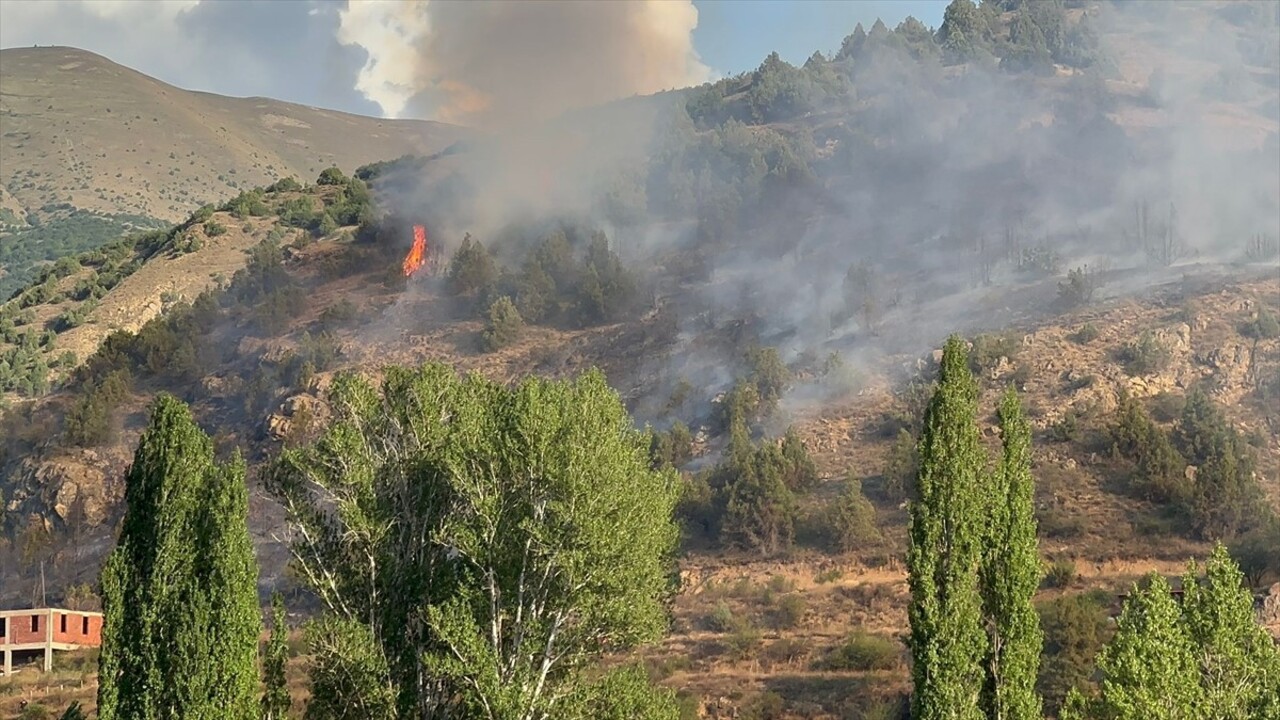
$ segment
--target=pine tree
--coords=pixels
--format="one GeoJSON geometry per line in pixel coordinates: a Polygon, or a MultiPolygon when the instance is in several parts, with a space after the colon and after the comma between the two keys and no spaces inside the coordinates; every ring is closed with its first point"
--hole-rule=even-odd
{"type": "Polygon", "coordinates": [[[1116,720],[1191,720],[1203,717],[1198,710],[1202,699],[1195,647],[1182,621],[1179,608],[1164,577],[1152,572],[1147,588],[1141,589],[1135,585],[1121,612],[1115,636],[1099,655],[1096,666],[1102,675],[1101,694],[1088,717],[1099,716],[1116,720]]]}
{"type": "Polygon", "coordinates": [[[986,648],[978,586],[983,505],[979,498],[977,483],[984,464],[975,420],[978,389],[969,370],[965,346],[959,337],[951,336],[944,347],[938,387],[927,410],[921,438],[917,498],[910,506],[909,582],[912,596],[909,612],[914,688],[911,716],[922,720],[982,718],[978,699],[983,683],[982,659],[986,648]]]}
{"type": "Polygon", "coordinates": [[[1204,717],[1227,719],[1264,718],[1280,717],[1280,650],[1264,628],[1257,623],[1253,610],[1253,601],[1242,574],[1224,546],[1218,544],[1208,560],[1203,582],[1197,580],[1198,569],[1193,561],[1184,577],[1183,613],[1187,630],[1198,651],[1205,705],[1200,709],[1204,717]]]}
{"type": "Polygon", "coordinates": [[[242,465],[217,466],[209,438],[196,426],[186,405],[170,395],[158,397],[126,478],[126,511],[120,537],[103,570],[101,585],[105,620],[99,670],[98,716],[106,720],[126,720],[171,717],[215,717],[246,720],[255,716],[256,648],[259,623],[256,605],[256,566],[246,524],[247,499],[242,465]]]}
{"type": "Polygon", "coordinates": [[[272,620],[271,635],[265,650],[263,660],[263,678],[265,689],[261,702],[261,720],[282,720],[286,718],[291,705],[291,697],[288,691],[286,673],[288,629],[282,595],[277,592],[272,594],[272,620]]]}
{"type": "Polygon", "coordinates": [[[1034,482],[1030,472],[1030,430],[1016,392],[1010,389],[1005,395],[998,411],[1003,439],[1003,458],[988,490],[993,498],[981,580],[984,610],[989,639],[985,668],[987,673],[983,704],[987,718],[1000,719],[1041,718],[1041,700],[1034,689],[1044,636],[1032,600],[1040,580],[1039,560],[1034,513],[1034,482]]]}

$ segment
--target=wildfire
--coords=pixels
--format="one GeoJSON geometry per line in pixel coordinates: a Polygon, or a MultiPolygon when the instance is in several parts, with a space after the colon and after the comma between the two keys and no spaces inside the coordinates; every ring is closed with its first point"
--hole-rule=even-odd
{"type": "Polygon", "coordinates": [[[403,262],[404,276],[409,277],[416,273],[426,263],[426,232],[424,226],[420,225],[413,226],[414,240],[412,247],[403,262]]]}

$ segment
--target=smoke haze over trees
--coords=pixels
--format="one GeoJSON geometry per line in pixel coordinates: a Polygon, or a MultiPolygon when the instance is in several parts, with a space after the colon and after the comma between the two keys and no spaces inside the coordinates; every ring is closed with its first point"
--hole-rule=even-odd
{"type": "Polygon", "coordinates": [[[506,124],[502,133],[479,136],[439,157],[384,164],[370,181],[386,209],[424,219],[449,247],[469,232],[499,260],[514,261],[562,222],[599,228],[627,266],[653,268],[642,280],[655,298],[681,307],[677,349],[653,369],[713,387],[730,384],[732,356],[688,341],[702,332],[737,327],[754,341],[780,347],[785,360],[836,351],[866,362],[885,353],[921,352],[950,331],[1008,324],[1056,301],[1076,303],[1126,293],[1179,275],[1164,268],[1192,263],[1274,262],[1271,249],[1280,235],[1280,109],[1275,8],[1206,10],[1178,3],[973,3],[957,0],[936,33],[910,18],[896,27],[855,28],[839,49],[795,67],[770,54],[757,69],[696,88],[625,100],[544,123],[506,124]],[[1249,252],[1251,238],[1260,238],[1261,253],[1249,252]]]}

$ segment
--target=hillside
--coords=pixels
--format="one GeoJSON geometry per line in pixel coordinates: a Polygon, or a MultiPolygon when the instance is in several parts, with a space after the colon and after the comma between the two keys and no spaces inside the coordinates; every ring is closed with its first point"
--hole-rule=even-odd
{"type": "Polygon", "coordinates": [[[261,98],[235,98],[179,89],[86,51],[64,47],[9,48],[0,51],[0,240],[0,296],[5,297],[26,279],[29,264],[55,259],[57,254],[85,250],[130,228],[180,221],[203,203],[219,202],[244,190],[285,177],[313,178],[327,166],[352,168],[370,160],[436,152],[459,138],[463,129],[439,123],[371,118],[261,98]],[[5,281],[5,273],[23,275],[5,281]]]}
{"type": "Polygon", "coordinates": [[[1280,56],[1234,52],[1272,27],[1221,2],[1177,7],[1071,3],[1040,32],[1013,38],[1025,8],[987,17],[982,47],[961,47],[917,24],[854,30],[839,51],[794,67],[770,55],[757,70],[694,89],[622,103],[509,137],[474,138],[443,153],[369,155],[234,196],[210,179],[219,201],[155,229],[52,263],[0,307],[0,489],[5,508],[0,547],[0,602],[29,603],[43,585],[53,599],[85,596],[121,522],[124,472],[154,396],[167,391],[184,399],[223,457],[239,450],[249,463],[250,525],[261,567],[260,594],[282,587],[299,617],[318,611],[314,597],[287,569],[286,510],[260,473],[283,449],[311,443],[334,413],[330,390],[341,371],[381,377],[387,365],[434,361],[510,384],[530,375],[564,378],[599,367],[637,423],[655,429],[650,461],[681,472],[679,586],[665,638],[640,651],[651,677],[680,692],[683,718],[832,719],[901,717],[910,682],[905,645],[907,504],[915,489],[918,435],[945,337],[964,336],[980,389],[978,428],[989,451],[1000,445],[993,407],[1007,387],[1017,389],[1031,424],[1042,583],[1036,599],[1047,638],[1040,689],[1052,714],[1072,684],[1088,689],[1121,594],[1146,571],[1174,575],[1225,539],[1261,594],[1280,578],[1280,166],[1280,56]],[[405,276],[415,224],[424,226],[428,269],[405,276]],[[1226,71],[1244,73],[1228,98],[1213,81],[1226,71]],[[1095,53],[1089,47],[1086,21],[1099,27],[1095,53]]]}

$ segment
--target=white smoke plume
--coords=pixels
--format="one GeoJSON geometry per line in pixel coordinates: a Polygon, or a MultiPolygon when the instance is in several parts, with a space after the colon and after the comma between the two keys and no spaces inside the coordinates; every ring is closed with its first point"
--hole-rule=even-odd
{"type": "Polygon", "coordinates": [[[576,2],[549,0],[474,2],[351,0],[340,14],[339,43],[363,47],[369,56],[358,77],[356,88],[381,107],[386,117],[415,117],[488,127],[552,118],[568,110],[595,105],[620,98],[702,83],[712,75],[693,47],[692,37],[699,15],[690,0],[643,0],[635,2],[576,2]]]}

